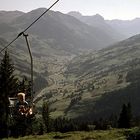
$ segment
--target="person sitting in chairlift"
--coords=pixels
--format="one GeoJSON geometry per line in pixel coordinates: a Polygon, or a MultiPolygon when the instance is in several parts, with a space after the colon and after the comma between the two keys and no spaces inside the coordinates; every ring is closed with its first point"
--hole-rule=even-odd
{"type": "Polygon", "coordinates": [[[17,114],[23,116],[28,117],[33,114],[32,108],[30,108],[27,101],[25,101],[25,94],[23,93],[19,93],[17,94],[18,98],[18,101],[16,105],[17,114]]]}

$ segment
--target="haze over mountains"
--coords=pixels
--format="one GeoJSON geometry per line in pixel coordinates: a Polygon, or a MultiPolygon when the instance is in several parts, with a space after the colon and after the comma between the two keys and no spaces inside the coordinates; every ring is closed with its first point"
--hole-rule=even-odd
{"type": "MultiPolygon", "coordinates": [[[[113,20],[105,20],[102,16],[98,14],[91,16],[83,16],[81,13],[73,11],[73,12],[68,13],[68,14],[73,16],[80,20],[80,21],[85,22],[85,23],[95,27],[100,27],[101,29],[105,29],[110,33],[109,31],[114,30],[118,33],[120,33],[120,34],[125,36],[127,38],[129,37],[140,33],[139,25],[140,23],[140,18],[138,17],[134,18],[136,19],[130,20],[123,20],[115,19],[115,16],[113,20]]],[[[117,33],[116,36],[118,35],[117,33]]]]}
{"type": "MultiPolygon", "coordinates": [[[[132,35],[138,34],[140,32],[137,28],[139,24],[140,20],[138,18],[134,20],[130,21],[124,21],[116,20],[108,21],[104,20],[104,18],[98,14],[97,14],[93,16],[82,16],[80,13],[76,12],[71,12],[67,14],[65,14],[58,12],[50,11],[50,12],[42,17],[38,23],[31,28],[28,32],[33,35],[37,36],[41,39],[45,39],[50,45],[56,44],[54,46],[71,51],[75,52],[75,50],[80,50],[91,49],[95,50],[103,48],[112,44],[118,41],[120,41],[131,36],[132,35]],[[52,44],[52,40],[54,41],[52,44]],[[68,15],[73,15],[71,16],[68,15]]],[[[27,13],[25,13],[18,11],[0,11],[0,26],[1,34],[0,36],[7,37],[5,38],[12,36],[13,33],[17,34],[20,32],[37,18],[40,14],[46,10],[45,8],[39,8],[27,13]]]]}
{"type": "Polygon", "coordinates": [[[106,22],[112,27],[115,27],[116,29],[117,30],[122,33],[128,37],[135,35],[140,33],[139,24],[140,26],[140,18],[136,18],[132,20],[116,20],[118,19],[109,21],[106,22]]]}
{"type": "Polygon", "coordinates": [[[113,27],[111,26],[107,23],[106,22],[102,16],[98,14],[91,16],[83,16],[81,13],[77,12],[69,12],[68,14],[74,17],[76,17],[76,18],[90,26],[95,27],[93,28],[97,28],[106,33],[106,35],[108,35],[112,37],[110,38],[117,39],[121,40],[125,38],[125,36],[119,32],[113,27]]]}
{"type": "MultiPolygon", "coordinates": [[[[131,101],[134,107],[134,111],[138,116],[137,105],[139,105],[139,100],[135,101],[135,98],[139,99],[138,90],[140,88],[132,85],[138,85],[140,81],[139,79],[140,61],[140,35],[136,35],[140,33],[138,26],[140,22],[138,18],[131,21],[111,20],[112,21],[106,20],[99,14],[92,16],[84,16],[76,12],[72,12],[65,14],[58,12],[50,11],[45,15],[34,25],[27,31],[29,37],[34,63],[34,73],[35,87],[39,87],[35,90],[39,93],[36,97],[36,101],[39,100],[39,103],[45,100],[49,101],[51,109],[51,115],[57,117],[62,115],[69,117],[82,117],[86,113],[90,116],[101,116],[107,111],[106,117],[111,112],[116,111],[118,112],[123,102],[120,98],[125,99],[126,103],[132,95],[129,90],[135,93],[131,101]],[[119,100],[115,103],[115,98],[119,100]],[[135,36],[129,37],[134,34],[135,36]],[[112,105],[114,100],[115,104],[112,105]],[[111,109],[109,107],[111,103],[111,109]]],[[[39,8],[27,13],[25,13],[18,11],[8,12],[4,11],[0,11],[0,47],[1,49],[6,45],[47,9],[39,8]]],[[[10,53],[15,65],[17,74],[20,75],[25,75],[29,76],[30,68],[30,61],[24,37],[20,37],[9,49],[10,53]]]]}
{"type": "MultiPolygon", "coordinates": [[[[51,11],[48,14],[43,16],[38,23],[37,23],[29,30],[29,34],[30,33],[44,39],[47,39],[49,44],[53,46],[52,41],[53,39],[55,43],[55,46],[60,47],[60,45],[63,49],[67,49],[70,51],[84,49],[99,49],[109,45],[122,39],[124,37],[119,35],[114,31],[108,33],[105,28],[89,26],[73,17],[66,14],[63,14],[59,12],[55,12],[51,11]],[[102,38],[102,41],[99,39],[102,38]]],[[[23,13],[18,11],[10,12],[6,12],[2,11],[0,15],[1,15],[0,26],[2,30],[7,29],[7,33],[9,31],[14,32],[14,31],[18,32],[26,27],[36,19],[40,14],[46,10],[47,9],[41,8],[40,8],[27,13],[23,13]]],[[[101,23],[102,25],[102,20],[101,23]]]]}

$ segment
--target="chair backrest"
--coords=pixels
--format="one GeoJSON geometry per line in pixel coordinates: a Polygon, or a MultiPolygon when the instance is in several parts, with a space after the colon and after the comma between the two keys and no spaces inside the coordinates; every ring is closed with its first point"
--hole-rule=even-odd
{"type": "Polygon", "coordinates": [[[9,101],[10,103],[9,107],[15,107],[15,106],[17,102],[17,98],[15,97],[9,97],[9,101]]]}

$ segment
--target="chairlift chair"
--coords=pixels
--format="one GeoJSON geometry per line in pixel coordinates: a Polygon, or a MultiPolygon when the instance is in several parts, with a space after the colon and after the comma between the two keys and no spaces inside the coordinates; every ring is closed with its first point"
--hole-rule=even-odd
{"type": "MultiPolygon", "coordinates": [[[[30,58],[31,63],[30,61],[31,65],[30,63],[31,66],[31,70],[30,68],[31,72],[30,70],[31,78],[31,97],[28,101],[31,107],[32,105],[33,107],[33,62],[32,55],[29,43],[28,39],[28,35],[23,32],[24,33],[22,33],[25,38],[28,50],[30,58]]],[[[9,101],[10,103],[9,107],[10,113],[10,117],[13,119],[21,117],[17,115],[16,108],[16,104],[18,99],[16,98],[18,97],[9,97],[9,101]]],[[[34,111],[33,114],[35,114],[34,111]]]]}

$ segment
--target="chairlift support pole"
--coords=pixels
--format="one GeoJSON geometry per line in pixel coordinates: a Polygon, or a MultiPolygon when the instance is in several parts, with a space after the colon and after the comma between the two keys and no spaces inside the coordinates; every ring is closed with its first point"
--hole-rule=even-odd
{"type": "Polygon", "coordinates": [[[31,51],[30,46],[28,39],[28,34],[23,33],[23,35],[25,38],[28,49],[28,50],[30,57],[31,69],[30,68],[31,80],[31,104],[33,101],[33,60],[31,51]]]}

